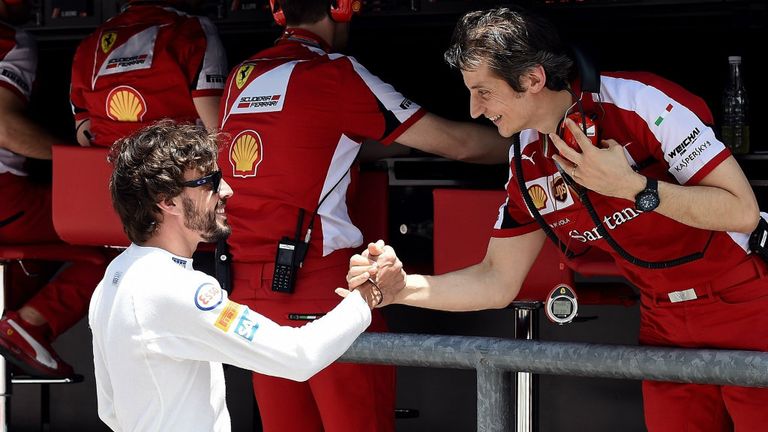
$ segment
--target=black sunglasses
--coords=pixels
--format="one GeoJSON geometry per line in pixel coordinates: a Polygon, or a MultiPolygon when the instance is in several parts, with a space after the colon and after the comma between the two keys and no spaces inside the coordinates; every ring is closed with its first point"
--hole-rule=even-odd
{"type": "Polygon", "coordinates": [[[195,188],[210,183],[212,187],[212,191],[215,193],[219,193],[220,184],[222,179],[222,174],[221,170],[217,170],[212,173],[197,179],[186,181],[182,183],[183,186],[188,187],[195,188]]]}

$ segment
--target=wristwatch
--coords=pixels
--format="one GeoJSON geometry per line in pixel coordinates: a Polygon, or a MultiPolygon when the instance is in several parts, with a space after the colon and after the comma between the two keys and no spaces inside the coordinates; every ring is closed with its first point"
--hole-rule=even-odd
{"type": "Polygon", "coordinates": [[[645,188],[635,196],[635,208],[640,211],[647,212],[655,210],[660,205],[660,199],[658,193],[658,182],[655,178],[646,177],[647,180],[645,188]]]}

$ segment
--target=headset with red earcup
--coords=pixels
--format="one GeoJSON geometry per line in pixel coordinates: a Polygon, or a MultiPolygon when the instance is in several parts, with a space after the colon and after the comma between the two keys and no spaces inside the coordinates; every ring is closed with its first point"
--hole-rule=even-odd
{"type": "MultiPolygon", "coordinates": [[[[361,0],[336,0],[331,2],[330,7],[330,17],[336,22],[349,22],[351,19],[353,14],[358,12],[362,9],[362,4],[361,0]]],[[[270,6],[273,16],[274,21],[281,26],[286,26],[286,21],[284,13],[279,3],[279,0],[270,0],[270,6]]]]}
{"type": "Polygon", "coordinates": [[[276,0],[270,0],[270,7],[273,17],[274,21],[281,26],[285,26],[286,22],[284,13],[278,1],[276,0]]]}
{"type": "Polygon", "coordinates": [[[362,7],[362,3],[361,0],[337,0],[331,3],[330,10],[331,18],[336,22],[348,22],[351,20],[354,13],[359,13],[362,7]]]}
{"type": "MultiPolygon", "coordinates": [[[[588,115],[583,114],[580,112],[576,112],[568,115],[567,117],[576,123],[579,127],[591,141],[593,145],[598,146],[598,142],[599,138],[598,133],[598,128],[594,120],[588,115]]],[[[581,150],[575,138],[569,129],[563,124],[561,127],[561,136],[564,142],[576,151],[581,152],[581,150]]]]}

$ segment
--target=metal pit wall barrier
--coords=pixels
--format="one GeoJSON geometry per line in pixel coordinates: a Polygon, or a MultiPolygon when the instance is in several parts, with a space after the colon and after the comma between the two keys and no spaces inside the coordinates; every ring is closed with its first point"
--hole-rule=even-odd
{"type": "Polygon", "coordinates": [[[661,348],[657,347],[533,341],[480,337],[382,333],[364,333],[340,360],[345,362],[387,364],[407,366],[469,369],[477,369],[477,432],[511,431],[513,427],[511,371],[557,375],[667,381],[689,383],[768,387],[768,353],[748,351],[701,349],[661,348]]]}

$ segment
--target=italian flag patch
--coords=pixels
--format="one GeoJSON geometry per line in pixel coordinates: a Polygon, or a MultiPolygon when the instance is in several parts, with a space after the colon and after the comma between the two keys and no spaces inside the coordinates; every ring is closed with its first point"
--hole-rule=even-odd
{"type": "Polygon", "coordinates": [[[664,112],[656,119],[655,124],[657,126],[658,126],[663,122],[666,115],[673,109],[673,105],[672,104],[668,104],[664,112]]]}

